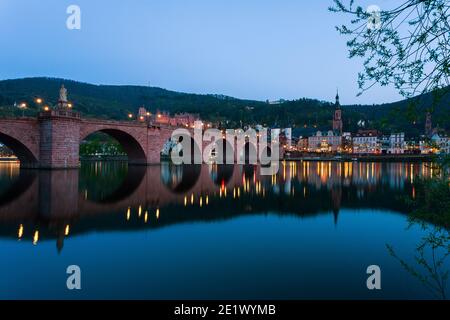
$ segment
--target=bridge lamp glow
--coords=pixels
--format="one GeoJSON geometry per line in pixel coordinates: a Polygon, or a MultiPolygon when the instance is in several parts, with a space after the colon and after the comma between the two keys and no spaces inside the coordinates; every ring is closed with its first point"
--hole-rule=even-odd
{"type": "Polygon", "coordinates": [[[72,103],[68,103],[68,108],[72,108],[73,107],[72,103]]]}
{"type": "Polygon", "coordinates": [[[20,224],[18,231],[18,237],[20,240],[23,236],[24,230],[23,224],[20,224]]]}
{"type": "Polygon", "coordinates": [[[133,118],[133,114],[129,113],[128,116],[129,119],[132,119],[133,118]]]}
{"type": "Polygon", "coordinates": [[[50,110],[49,106],[45,106],[44,109],[44,111],[48,112],[50,110]]]}
{"type": "Polygon", "coordinates": [[[160,114],[158,114],[157,117],[160,118],[163,116],[160,114]]]}
{"type": "Polygon", "coordinates": [[[26,103],[22,103],[18,106],[21,108],[26,108],[27,106],[27,104],[26,103]]]}
{"type": "Polygon", "coordinates": [[[33,245],[37,245],[39,238],[39,232],[37,229],[34,233],[33,238],[33,245]]]}
{"type": "Polygon", "coordinates": [[[40,104],[44,101],[40,98],[38,98],[35,100],[37,104],[40,104]]]}
{"type": "Polygon", "coordinates": [[[139,119],[142,121],[144,121],[144,116],[140,116],[139,119]]]}
{"type": "Polygon", "coordinates": [[[151,113],[150,112],[146,112],[146,116],[151,116],[151,113]]]}

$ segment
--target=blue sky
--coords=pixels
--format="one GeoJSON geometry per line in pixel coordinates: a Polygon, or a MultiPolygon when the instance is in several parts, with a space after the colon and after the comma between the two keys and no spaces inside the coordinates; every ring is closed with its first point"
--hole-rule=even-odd
{"type": "MultiPolygon", "coordinates": [[[[375,103],[395,101],[402,99],[393,88],[377,87],[357,98],[357,73],[363,68],[360,60],[349,60],[344,38],[335,31],[334,26],[348,21],[349,17],[331,13],[327,9],[333,0],[304,1],[300,0],[153,0],[94,0],[0,0],[0,79],[39,76],[61,77],[98,84],[129,84],[157,86],[178,91],[200,93],[214,93],[259,100],[284,98],[291,99],[306,97],[332,101],[338,86],[342,103],[375,103]],[[81,30],[67,30],[66,25],[66,9],[71,3],[81,7],[81,30]]],[[[383,8],[391,8],[397,1],[378,0],[376,4],[383,8]]],[[[364,7],[375,2],[359,1],[364,7]]]]}

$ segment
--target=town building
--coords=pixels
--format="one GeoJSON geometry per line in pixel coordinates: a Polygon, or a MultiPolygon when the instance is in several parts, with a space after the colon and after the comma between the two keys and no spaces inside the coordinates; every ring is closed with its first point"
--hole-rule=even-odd
{"type": "Polygon", "coordinates": [[[340,152],[342,144],[342,136],[335,133],[334,131],[330,130],[330,131],[323,133],[319,130],[315,135],[308,138],[308,151],[313,152],[340,152]]]}
{"type": "Polygon", "coordinates": [[[435,151],[440,153],[443,154],[450,154],[450,137],[449,137],[436,133],[431,137],[431,141],[433,146],[436,150],[435,151]]]}
{"type": "Polygon", "coordinates": [[[297,150],[303,152],[307,152],[308,150],[308,138],[306,137],[299,137],[297,144],[297,150]]]}
{"type": "Polygon", "coordinates": [[[353,137],[352,141],[353,147],[353,153],[362,154],[376,154],[381,152],[380,141],[379,136],[380,138],[381,134],[378,130],[359,130],[357,134],[353,137]]]}
{"type": "Polygon", "coordinates": [[[389,136],[389,147],[387,151],[388,154],[403,154],[405,151],[406,147],[405,138],[405,134],[403,133],[394,133],[389,136]]]}

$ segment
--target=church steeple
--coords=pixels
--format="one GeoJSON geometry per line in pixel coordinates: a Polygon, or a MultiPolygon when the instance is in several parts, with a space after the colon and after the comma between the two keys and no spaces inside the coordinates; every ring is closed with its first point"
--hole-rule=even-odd
{"type": "Polygon", "coordinates": [[[339,95],[338,88],[337,91],[335,99],[336,102],[335,103],[336,107],[340,107],[339,95]]]}
{"type": "Polygon", "coordinates": [[[341,136],[343,128],[342,113],[340,105],[338,88],[337,90],[336,96],[335,109],[333,119],[333,131],[340,134],[341,136]]]}

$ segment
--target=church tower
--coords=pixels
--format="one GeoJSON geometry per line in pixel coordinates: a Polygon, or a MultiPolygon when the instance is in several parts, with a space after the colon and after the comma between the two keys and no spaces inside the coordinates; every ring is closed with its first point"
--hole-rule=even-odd
{"type": "Polygon", "coordinates": [[[342,112],[339,100],[339,93],[337,92],[336,96],[335,109],[333,119],[333,131],[342,135],[343,126],[342,117],[342,112]]]}

